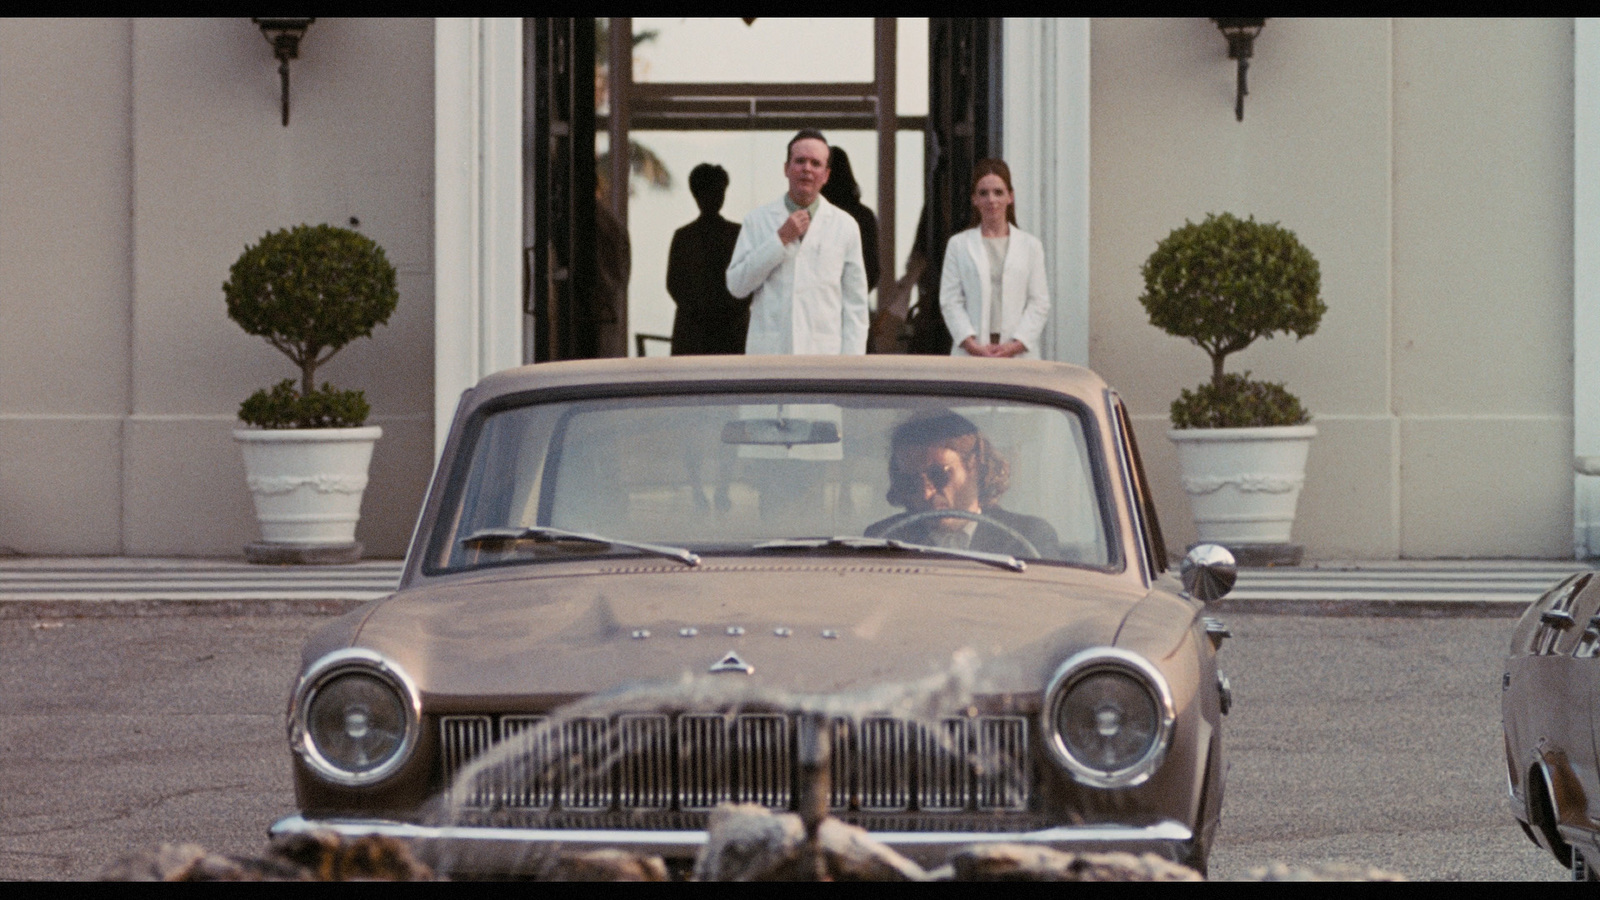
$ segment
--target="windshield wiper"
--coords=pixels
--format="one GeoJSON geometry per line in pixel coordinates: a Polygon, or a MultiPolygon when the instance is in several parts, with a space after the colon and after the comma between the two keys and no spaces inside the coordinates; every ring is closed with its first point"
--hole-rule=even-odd
{"type": "Polygon", "coordinates": [[[830,538],[812,538],[771,540],[753,545],[752,550],[838,549],[857,551],[873,551],[890,550],[972,560],[1018,572],[1026,571],[1026,563],[1010,555],[955,548],[941,547],[880,538],[835,536],[830,538]]]}
{"type": "Polygon", "coordinates": [[[691,550],[612,538],[590,533],[577,532],[546,526],[504,527],[482,529],[460,540],[462,545],[500,541],[531,541],[541,543],[568,541],[620,547],[637,550],[650,554],[675,559],[691,567],[699,566],[701,558],[691,550]]]}

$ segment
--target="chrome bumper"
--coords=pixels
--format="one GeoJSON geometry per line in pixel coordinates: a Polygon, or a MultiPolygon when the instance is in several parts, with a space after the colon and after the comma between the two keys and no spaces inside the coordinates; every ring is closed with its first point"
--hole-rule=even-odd
{"type": "MultiPolygon", "coordinates": [[[[430,865],[451,871],[478,872],[516,872],[542,859],[541,849],[577,852],[607,848],[666,858],[693,858],[708,839],[705,831],[504,828],[472,826],[429,826],[381,820],[333,819],[310,820],[295,814],[275,822],[268,831],[273,836],[330,830],[347,837],[375,834],[404,840],[430,865]]],[[[1182,861],[1192,845],[1193,834],[1188,827],[1170,820],[1142,827],[1107,825],[1060,827],[1024,832],[869,832],[874,839],[926,867],[941,865],[956,848],[977,844],[1003,843],[1045,847],[1068,852],[1152,852],[1171,861],[1182,861]]]]}

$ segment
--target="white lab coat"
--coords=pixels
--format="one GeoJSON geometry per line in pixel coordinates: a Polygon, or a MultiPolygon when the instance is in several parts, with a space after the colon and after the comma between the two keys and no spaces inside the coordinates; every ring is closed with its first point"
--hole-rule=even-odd
{"type": "Polygon", "coordinates": [[[782,198],[751,211],[744,219],[726,275],[727,289],[736,297],[753,295],[745,349],[746,354],[795,354],[856,355],[865,354],[868,328],[867,283],[857,223],[853,217],[823,199],[802,240],[784,246],[776,233],[790,214],[782,198]]]}
{"type": "MultiPolygon", "coordinates": [[[[947,245],[940,282],[940,305],[944,320],[953,340],[952,356],[970,356],[960,345],[968,336],[977,336],[980,343],[989,343],[987,331],[991,301],[991,274],[989,256],[979,228],[975,227],[953,235],[947,245]]],[[[1039,239],[1011,225],[1002,281],[1003,304],[1001,322],[1001,342],[1017,339],[1028,349],[1017,358],[1037,358],[1050,307],[1042,244],[1039,239]]]]}

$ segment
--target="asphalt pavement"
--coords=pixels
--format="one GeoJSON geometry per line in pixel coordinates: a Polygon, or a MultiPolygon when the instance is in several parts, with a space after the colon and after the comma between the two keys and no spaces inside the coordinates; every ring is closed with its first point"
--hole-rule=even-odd
{"type": "MultiPolygon", "coordinates": [[[[393,590],[401,563],[381,560],[339,567],[269,567],[222,559],[0,558],[0,771],[0,879],[90,878],[117,857],[170,842],[198,841],[217,853],[258,853],[266,823],[295,810],[283,737],[283,703],[306,636],[334,613],[393,590]]],[[[1237,700],[1228,724],[1229,790],[1212,869],[1216,878],[1243,878],[1279,860],[1296,866],[1369,865],[1421,879],[1560,880],[1564,871],[1517,830],[1506,799],[1498,719],[1499,681],[1509,617],[1569,573],[1588,568],[1579,562],[1348,562],[1242,572],[1238,590],[1217,604],[1235,637],[1222,648],[1237,700]]]]}
{"type": "MultiPolygon", "coordinates": [[[[337,566],[268,566],[227,559],[80,557],[0,557],[0,618],[79,617],[173,615],[333,614],[392,592],[403,566],[399,560],[376,560],[337,566]]],[[[1215,611],[1309,615],[1347,615],[1511,617],[1568,574],[1593,568],[1583,561],[1452,560],[1444,561],[1341,561],[1309,563],[1298,567],[1241,569],[1236,589],[1209,607],[1215,611]]]]}

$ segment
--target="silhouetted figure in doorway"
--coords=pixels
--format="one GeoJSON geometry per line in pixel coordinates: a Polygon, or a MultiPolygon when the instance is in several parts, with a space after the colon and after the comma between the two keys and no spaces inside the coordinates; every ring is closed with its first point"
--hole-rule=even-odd
{"type": "Polygon", "coordinates": [[[848,213],[856,220],[859,229],[864,265],[869,291],[873,290],[879,282],[880,270],[878,239],[878,224],[874,212],[861,203],[861,190],[855,178],[848,155],[842,148],[834,146],[830,148],[831,175],[820,193],[831,203],[848,213]]]}
{"type": "Polygon", "coordinates": [[[628,286],[631,269],[631,244],[627,229],[604,198],[597,196],[595,221],[596,229],[596,275],[594,315],[595,321],[595,358],[618,358],[627,356],[626,314],[628,305],[628,286]]]}
{"type": "Polygon", "coordinates": [[[720,216],[730,178],[722,167],[702,162],[691,171],[687,182],[701,212],[700,218],[676,231],[670,245],[666,287],[676,306],[670,352],[675,355],[743,354],[749,319],[750,297],[736,298],[727,290],[725,277],[741,226],[720,216]]]}

